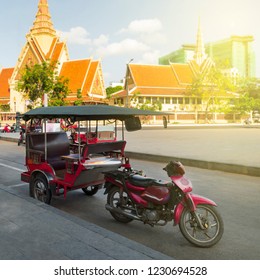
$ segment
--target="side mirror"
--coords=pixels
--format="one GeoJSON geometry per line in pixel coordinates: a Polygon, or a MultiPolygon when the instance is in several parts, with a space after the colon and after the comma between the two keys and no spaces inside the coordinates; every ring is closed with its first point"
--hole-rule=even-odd
{"type": "Polygon", "coordinates": [[[133,131],[141,130],[142,126],[141,127],[141,122],[139,117],[132,117],[125,120],[125,126],[126,130],[130,132],[133,131]]]}

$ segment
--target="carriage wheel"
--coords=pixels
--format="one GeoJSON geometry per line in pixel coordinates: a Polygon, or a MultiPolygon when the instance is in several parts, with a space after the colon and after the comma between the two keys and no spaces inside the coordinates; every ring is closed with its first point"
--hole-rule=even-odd
{"type": "Polygon", "coordinates": [[[51,199],[52,195],[50,189],[49,189],[47,181],[44,175],[40,174],[38,174],[34,179],[31,186],[32,188],[32,193],[34,198],[38,200],[47,204],[50,204],[51,199]]]}
{"type": "Polygon", "coordinates": [[[90,186],[83,188],[82,189],[85,194],[89,196],[93,196],[94,195],[98,192],[99,186],[100,185],[93,185],[95,186],[90,186]]]}

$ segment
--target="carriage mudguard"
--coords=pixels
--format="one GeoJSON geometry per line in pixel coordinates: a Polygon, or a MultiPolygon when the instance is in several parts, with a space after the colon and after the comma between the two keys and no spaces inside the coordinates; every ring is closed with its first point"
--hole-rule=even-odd
{"type": "Polygon", "coordinates": [[[54,178],[53,174],[39,170],[34,170],[31,175],[31,179],[30,181],[34,179],[37,175],[37,174],[41,174],[45,177],[48,184],[48,186],[51,190],[54,194],[55,193],[56,187],[56,183],[54,181],[55,178],[54,178]]]}
{"type": "Polygon", "coordinates": [[[213,201],[205,197],[199,195],[193,194],[188,194],[187,197],[187,202],[182,202],[177,205],[174,212],[174,225],[175,225],[179,224],[182,212],[188,203],[190,209],[194,211],[196,210],[196,206],[200,204],[205,204],[215,206],[217,206],[217,204],[213,201]]]}

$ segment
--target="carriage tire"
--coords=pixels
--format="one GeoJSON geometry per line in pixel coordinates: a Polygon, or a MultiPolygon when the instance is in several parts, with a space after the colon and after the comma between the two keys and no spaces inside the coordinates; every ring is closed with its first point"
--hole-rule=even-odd
{"type": "Polygon", "coordinates": [[[46,204],[50,204],[52,196],[51,190],[49,188],[47,180],[43,174],[37,174],[30,185],[30,195],[31,195],[36,199],[46,204]]]}
{"type": "Polygon", "coordinates": [[[95,195],[98,191],[99,190],[99,186],[87,186],[89,187],[82,188],[82,190],[87,196],[91,196],[95,195]]]}

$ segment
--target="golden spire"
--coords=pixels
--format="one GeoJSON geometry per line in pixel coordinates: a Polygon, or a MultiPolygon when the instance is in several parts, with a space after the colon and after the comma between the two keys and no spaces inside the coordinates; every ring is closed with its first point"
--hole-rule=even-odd
{"type": "Polygon", "coordinates": [[[196,64],[201,65],[203,62],[207,57],[206,52],[205,54],[205,49],[204,45],[201,31],[200,18],[199,19],[197,35],[196,50],[195,48],[194,60],[198,63],[196,64]]]}
{"type": "Polygon", "coordinates": [[[53,26],[53,22],[52,24],[50,13],[49,14],[48,1],[46,0],[39,0],[38,8],[38,12],[37,12],[35,21],[34,22],[33,26],[30,31],[31,34],[34,35],[39,35],[46,34],[54,36],[56,36],[56,31],[53,26]]]}

